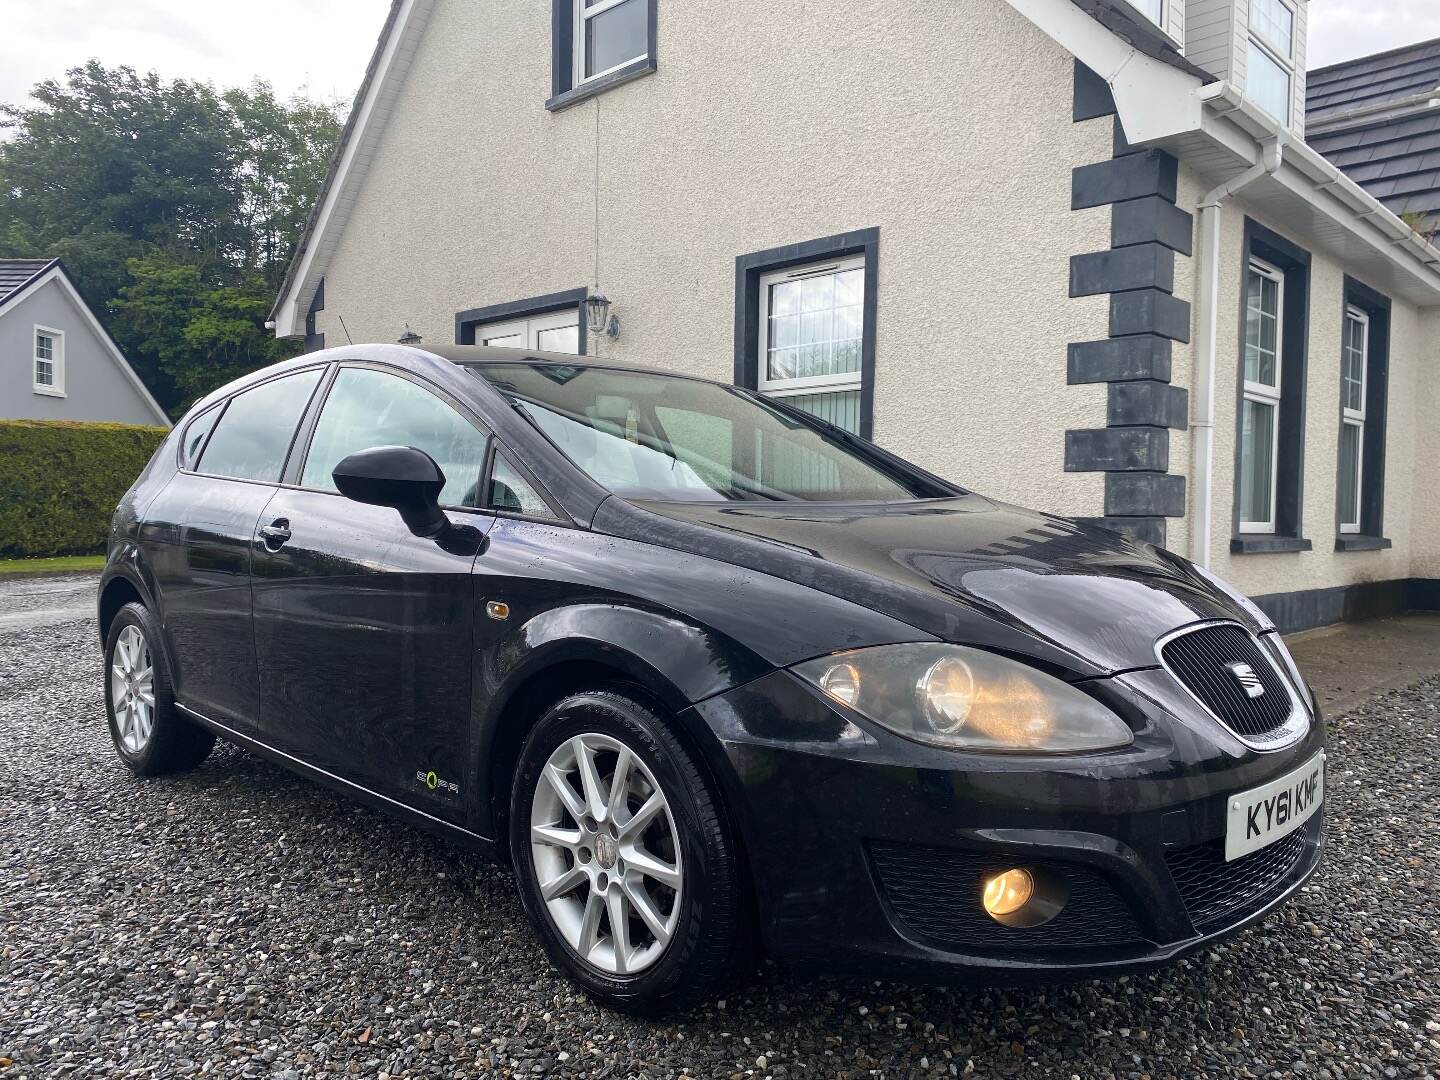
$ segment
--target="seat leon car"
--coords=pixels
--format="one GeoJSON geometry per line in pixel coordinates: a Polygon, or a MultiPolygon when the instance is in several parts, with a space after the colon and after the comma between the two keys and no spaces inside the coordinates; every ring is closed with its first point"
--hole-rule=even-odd
{"type": "Polygon", "coordinates": [[[936,476],[826,421],[744,388],[596,359],[493,348],[366,345],[313,353],[246,376],[199,401],[163,444],[116,511],[98,600],[110,731],[122,762],[145,776],[197,766],[218,735],[390,813],[511,862],[526,913],[554,963],[601,1001],[630,1010],[663,1010],[713,993],[755,955],[826,972],[998,982],[1102,976],[1170,961],[1260,917],[1293,894],[1317,866],[1321,843],[1324,732],[1312,697],[1271,622],[1244,597],[1186,559],[1104,529],[1008,505],[936,476]]]}

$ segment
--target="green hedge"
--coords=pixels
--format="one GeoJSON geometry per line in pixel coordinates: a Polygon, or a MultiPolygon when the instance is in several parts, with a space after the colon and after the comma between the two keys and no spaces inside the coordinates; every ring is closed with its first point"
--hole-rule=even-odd
{"type": "Polygon", "coordinates": [[[164,428],[117,424],[56,421],[0,420],[0,557],[32,557],[99,552],[104,549],[111,516],[124,493],[135,480],[167,433],[164,428]]]}

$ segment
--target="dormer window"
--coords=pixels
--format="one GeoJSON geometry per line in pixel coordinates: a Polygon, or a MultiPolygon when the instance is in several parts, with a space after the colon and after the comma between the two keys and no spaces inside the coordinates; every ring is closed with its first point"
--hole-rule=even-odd
{"type": "Polygon", "coordinates": [[[1292,105],[1292,82],[1294,70],[1294,10],[1282,0],[1254,0],[1250,8],[1246,87],[1248,96],[1260,107],[1284,124],[1290,124],[1292,105]]]}
{"type": "Polygon", "coordinates": [[[551,110],[561,109],[620,84],[656,71],[656,0],[552,0],[552,96],[545,104],[551,110]]]}
{"type": "Polygon", "coordinates": [[[1158,26],[1164,27],[1163,12],[1165,0],[1130,0],[1131,4],[1146,17],[1158,26]]]}

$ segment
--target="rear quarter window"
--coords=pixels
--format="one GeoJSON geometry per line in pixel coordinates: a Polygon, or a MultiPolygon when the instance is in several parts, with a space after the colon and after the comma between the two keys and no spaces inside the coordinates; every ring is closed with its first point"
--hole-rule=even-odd
{"type": "Polygon", "coordinates": [[[180,451],[180,462],[182,469],[194,469],[204,446],[206,438],[210,433],[219,417],[223,408],[223,402],[208,409],[188,422],[184,429],[180,451]]]}

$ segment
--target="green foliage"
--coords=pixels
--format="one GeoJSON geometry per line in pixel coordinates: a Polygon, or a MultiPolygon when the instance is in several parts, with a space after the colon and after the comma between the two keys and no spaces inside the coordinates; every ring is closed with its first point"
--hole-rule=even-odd
{"type": "Polygon", "coordinates": [[[177,399],[187,404],[231,379],[294,354],[294,343],[279,340],[263,330],[272,294],[259,274],[250,274],[234,284],[212,285],[204,280],[198,266],[160,254],[129,261],[129,281],[110,306],[118,322],[125,325],[135,349],[153,357],[174,384],[177,399]]]}
{"type": "Polygon", "coordinates": [[[31,107],[0,105],[0,256],[61,258],[92,308],[113,315],[111,331],[153,393],[173,413],[221,382],[297,351],[295,344],[278,342],[262,326],[321,184],[341,127],[337,107],[301,98],[282,103],[266,83],[220,91],[208,84],[91,63],[68,72],[64,84],[46,80],[33,89],[31,107]],[[182,305],[163,319],[158,305],[168,298],[182,305]]]}
{"type": "Polygon", "coordinates": [[[0,558],[89,553],[103,550],[113,510],[167,434],[166,429],[131,425],[53,421],[0,420],[0,459],[6,463],[0,474],[0,558]]]}

